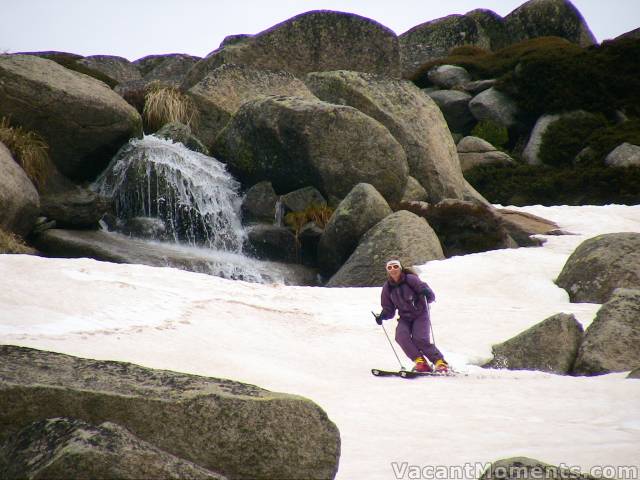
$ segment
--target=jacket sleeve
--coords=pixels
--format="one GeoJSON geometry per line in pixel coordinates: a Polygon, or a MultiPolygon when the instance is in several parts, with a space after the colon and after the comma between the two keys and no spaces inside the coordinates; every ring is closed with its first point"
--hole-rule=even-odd
{"type": "Polygon", "coordinates": [[[431,303],[435,301],[435,295],[427,283],[423,281],[416,275],[411,274],[407,274],[405,278],[406,283],[418,294],[421,294],[425,296],[428,303],[431,303]]]}
{"type": "Polygon", "coordinates": [[[381,303],[382,307],[381,318],[384,320],[392,318],[395,316],[396,308],[394,304],[391,299],[388,283],[385,283],[382,290],[381,297],[381,303]]]}

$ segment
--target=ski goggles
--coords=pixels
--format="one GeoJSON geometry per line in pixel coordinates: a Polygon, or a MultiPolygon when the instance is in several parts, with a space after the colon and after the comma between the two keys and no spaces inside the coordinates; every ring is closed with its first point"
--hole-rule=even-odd
{"type": "Polygon", "coordinates": [[[386,263],[386,270],[389,271],[396,270],[401,268],[401,265],[399,261],[395,260],[392,260],[386,263]]]}

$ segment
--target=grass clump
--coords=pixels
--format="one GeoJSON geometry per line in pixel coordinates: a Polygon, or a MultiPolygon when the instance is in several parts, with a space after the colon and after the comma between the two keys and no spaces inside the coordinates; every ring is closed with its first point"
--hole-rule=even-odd
{"type": "Polygon", "coordinates": [[[7,232],[0,228],[0,254],[35,254],[36,250],[26,245],[23,239],[16,235],[10,232],[7,232]]]}
{"type": "Polygon", "coordinates": [[[48,154],[48,145],[44,139],[38,134],[34,132],[25,130],[21,127],[15,127],[10,125],[9,120],[5,117],[0,118],[0,140],[9,150],[16,161],[22,168],[28,177],[34,184],[38,188],[42,187],[51,170],[51,166],[48,154]]]}
{"type": "Polygon", "coordinates": [[[192,99],[181,91],[178,87],[162,85],[155,82],[148,85],[145,97],[145,102],[143,110],[143,118],[149,131],[156,131],[166,124],[174,122],[179,122],[188,126],[193,127],[197,124],[198,112],[196,107],[192,99]]]}

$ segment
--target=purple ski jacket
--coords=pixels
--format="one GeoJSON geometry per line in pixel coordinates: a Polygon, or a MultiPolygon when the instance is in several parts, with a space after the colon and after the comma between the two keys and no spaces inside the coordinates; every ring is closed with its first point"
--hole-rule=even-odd
{"type": "Polygon", "coordinates": [[[425,282],[421,281],[417,275],[402,272],[398,284],[389,279],[384,284],[381,295],[382,315],[382,320],[393,318],[397,309],[401,319],[406,320],[414,320],[419,317],[427,314],[427,309],[426,302],[432,303],[435,299],[435,296],[433,292],[425,282]]]}

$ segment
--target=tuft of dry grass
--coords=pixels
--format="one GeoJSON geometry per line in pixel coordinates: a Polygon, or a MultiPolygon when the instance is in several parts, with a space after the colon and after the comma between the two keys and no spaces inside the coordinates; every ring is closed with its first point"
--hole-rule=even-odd
{"type": "Polygon", "coordinates": [[[0,229],[0,254],[35,254],[36,250],[26,245],[22,239],[18,236],[12,233],[4,231],[1,227],[0,229]]]}
{"type": "Polygon", "coordinates": [[[9,149],[17,163],[21,166],[31,181],[39,188],[43,185],[51,170],[51,165],[48,153],[49,146],[45,140],[38,134],[34,132],[25,130],[21,127],[15,127],[10,125],[9,120],[5,117],[0,118],[0,141],[9,149]]]}
{"type": "Polygon", "coordinates": [[[148,130],[151,131],[156,131],[166,124],[173,122],[180,122],[193,128],[197,123],[198,117],[198,111],[192,99],[181,91],[178,87],[162,85],[153,81],[147,88],[143,112],[143,117],[148,130]]]}

